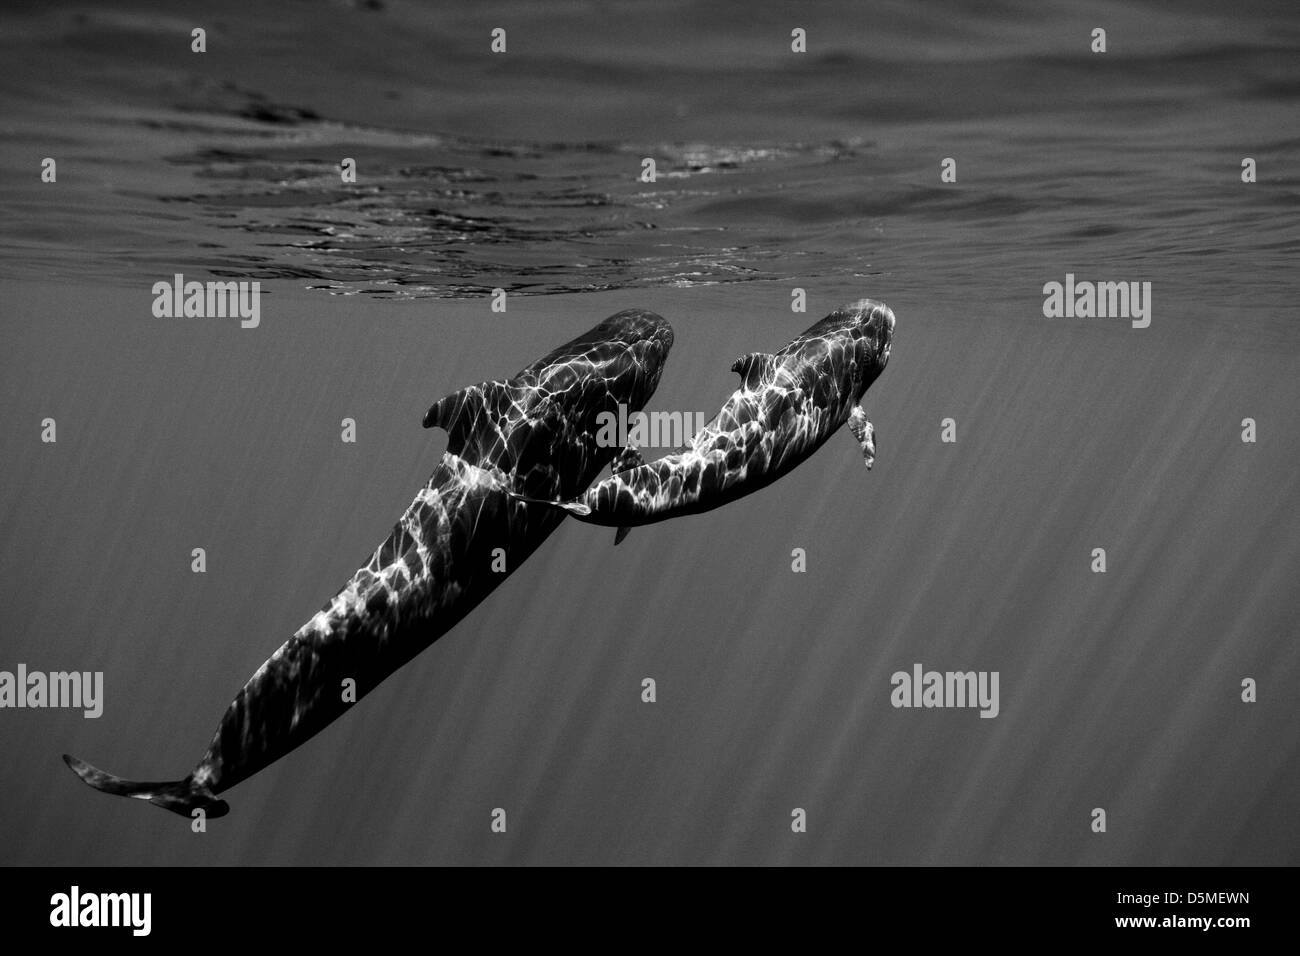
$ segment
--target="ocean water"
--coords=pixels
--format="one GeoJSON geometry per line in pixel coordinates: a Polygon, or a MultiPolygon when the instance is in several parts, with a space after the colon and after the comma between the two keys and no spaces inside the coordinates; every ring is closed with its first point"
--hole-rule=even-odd
{"type": "Polygon", "coordinates": [[[0,710],[0,863],[485,863],[1275,864],[1299,862],[1300,664],[1297,251],[1300,14],[1293,3],[713,4],[632,2],[369,4],[302,2],[7,4],[0,16],[0,291],[4,304],[0,668],[103,670],[105,713],[0,710]],[[890,366],[863,401],[879,437],[870,474],[847,432],[779,483],[724,509],[636,530],[616,549],[612,530],[568,522],[473,614],[326,732],[225,796],[233,810],[200,837],[166,813],[90,792],[62,766],[65,751],[129,778],[178,779],[194,764],[235,690],[377,546],[438,459],[444,440],[418,424],[429,403],[468,384],[511,373],[620,308],[651,308],[671,321],[678,336],[651,408],[712,413],[735,385],[732,358],[777,348],[839,304],[865,295],[888,301],[899,319],[890,366]],[[262,321],[153,318],[151,286],[174,275],[261,281],[262,321]],[[890,707],[890,675],[924,667],[1000,673],[1000,715],[890,707]],[[1043,287],[1066,277],[1152,283],[1152,321],[1043,317],[1043,287]],[[356,445],[338,441],[342,417],[358,421],[356,445]],[[207,549],[208,573],[190,573],[191,548],[207,549]],[[57,419],[58,443],[40,442],[42,418],[57,419]],[[42,158],[57,159],[57,184],[40,182],[42,158]],[[495,807],[508,810],[508,833],[489,832],[495,807]],[[790,52],[792,28],[807,30],[808,53],[790,52]],[[193,27],[207,29],[207,53],[189,51],[193,27]],[[495,288],[511,293],[505,315],[488,308],[495,288]],[[791,549],[807,550],[808,572],[791,573],[791,549]],[[356,159],[357,183],[339,181],[342,158],[356,159]],[[1258,703],[1240,702],[1245,677],[1259,682],[1258,703]],[[641,703],[642,678],[657,680],[658,702],[641,703]],[[489,52],[494,27],[507,30],[506,54],[489,52]],[[808,832],[790,832],[794,807],[807,810],[808,832]],[[794,287],[807,290],[807,314],[791,313],[794,287]],[[1107,810],[1107,833],[1090,832],[1094,807],[1107,810]],[[1097,26],[1108,31],[1105,55],[1088,49],[1097,26]],[[1107,573],[1090,572],[1095,547],[1107,549],[1107,573]],[[1241,182],[1242,158],[1256,160],[1258,182],[1241,182]],[[1245,417],[1257,421],[1258,442],[1239,440],[1245,417]]]}

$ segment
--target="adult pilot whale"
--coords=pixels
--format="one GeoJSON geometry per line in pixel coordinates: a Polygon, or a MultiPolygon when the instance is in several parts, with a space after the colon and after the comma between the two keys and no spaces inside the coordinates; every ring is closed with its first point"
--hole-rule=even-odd
{"type": "Polygon", "coordinates": [[[874,429],[858,402],[885,367],[891,351],[895,317],[886,304],[865,298],[836,310],[774,354],[749,353],[731,365],[743,381],[714,418],[693,436],[685,450],[646,464],[635,450],[625,450],[614,466],[615,474],[593,486],[575,500],[549,502],[586,522],[618,527],[615,543],[621,542],[631,527],[711,510],[769,485],[807,459],[845,423],[860,445],[868,470],[875,459],[874,429]]]}
{"type": "Polygon", "coordinates": [[[191,773],[182,780],[151,784],[120,779],[65,754],[64,760],[86,783],[104,792],[141,799],[189,817],[199,807],[210,817],[225,815],[230,807],[218,795],[293,750],[346,712],[359,699],[455,625],[551,534],[564,518],[563,512],[528,504],[506,493],[519,487],[538,497],[570,497],[582,491],[619,450],[596,443],[598,418],[623,404],[640,409],[654,392],[674,336],[669,324],[655,313],[631,309],[617,314],[508,379],[469,387],[434,404],[424,417],[424,427],[440,426],[448,432],[447,451],[390,535],[345,586],[261,666],[229,705],[208,748],[191,773]],[[344,692],[347,680],[354,681],[354,698],[344,692]]]}

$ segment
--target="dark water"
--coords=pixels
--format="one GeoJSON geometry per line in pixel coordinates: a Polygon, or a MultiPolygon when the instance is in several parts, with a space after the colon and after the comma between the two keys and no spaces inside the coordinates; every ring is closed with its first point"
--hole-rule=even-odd
{"type": "Polygon", "coordinates": [[[0,858],[6,862],[247,863],[473,862],[1296,863],[1300,745],[1293,690],[1300,678],[1296,298],[1300,17],[1294,4],[382,4],[8,4],[0,18],[0,276],[4,305],[0,666],[105,671],[105,716],[0,710],[0,858]],[[711,514],[639,529],[616,550],[612,533],[571,522],[460,626],[312,743],[226,795],[233,812],[200,838],[160,811],[86,791],[57,759],[66,750],[126,777],[173,779],[193,765],[235,689],[353,571],[430,472],[443,443],[418,425],[428,403],[466,384],[511,373],[615,310],[638,305],[664,314],[678,335],[653,407],[714,412],[735,382],[726,369],[738,353],[776,349],[835,305],[867,294],[890,302],[900,322],[890,367],[864,401],[881,442],[869,475],[846,434],[776,486],[711,514]],[[174,274],[263,280],[263,325],[153,318],[151,284],[174,274]],[[1001,715],[890,708],[890,674],[914,664],[1001,672],[1001,715]],[[1153,283],[1153,323],[1042,318],[1042,285],[1066,276],[1153,283]],[[506,316],[488,311],[487,291],[512,291],[506,316]],[[509,835],[488,832],[492,807],[509,809],[509,835]],[[1241,678],[1259,680],[1259,704],[1239,703],[1241,678]],[[358,444],[338,442],[341,417],[358,420],[358,444]],[[809,833],[790,833],[790,808],[808,809],[809,833]],[[1107,28],[1109,53],[1088,52],[1092,27],[1107,28]],[[193,26],[208,28],[208,53],[188,52],[193,26]],[[508,29],[507,55],[487,53],[495,26],[508,29]],[[39,182],[42,157],[58,158],[58,184],[39,182]],[[59,420],[57,445],[38,442],[43,417],[59,420]],[[792,27],[808,30],[809,53],[788,52],[792,27]],[[794,286],[808,289],[808,315],[790,313],[794,286]],[[205,576],[188,571],[194,546],[210,554],[205,576]],[[659,703],[639,702],[644,676],[658,680],[659,703]],[[358,183],[339,182],[341,158],[357,159],[358,183]],[[793,547],[808,549],[808,573],[789,572],[793,547]],[[1238,440],[1246,416],[1260,423],[1258,444],[1238,440]],[[1097,546],[1109,552],[1107,575],[1087,569],[1097,546]],[[1096,806],[1110,814],[1105,836],[1087,827],[1096,806]],[[638,182],[643,157],[657,160],[658,182],[638,182]],[[1241,183],[1241,158],[1257,160],[1259,182],[1241,183]],[[944,157],[957,159],[958,183],[939,182],[944,157]],[[957,444],[938,441],[945,417],[957,419],[957,444]]]}

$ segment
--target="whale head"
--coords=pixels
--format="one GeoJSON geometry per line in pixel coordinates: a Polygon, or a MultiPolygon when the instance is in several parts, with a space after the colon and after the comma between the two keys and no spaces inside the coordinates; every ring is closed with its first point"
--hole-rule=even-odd
{"type": "Polygon", "coordinates": [[[617,421],[621,408],[628,414],[642,410],[654,393],[674,338],[670,324],[660,316],[647,310],[632,309],[617,313],[519,373],[508,395],[512,415],[524,422],[511,432],[509,456],[503,464],[516,472],[516,489],[540,498],[571,498],[586,487],[598,469],[609,463],[620,450],[597,441],[607,416],[617,421]]]}
{"type": "Polygon", "coordinates": [[[884,369],[889,359],[896,319],[892,311],[885,303],[870,299],[861,299],[844,307],[843,311],[851,321],[846,330],[853,339],[853,357],[859,369],[864,373],[861,388],[862,393],[884,369]]]}
{"type": "Polygon", "coordinates": [[[595,429],[594,417],[605,410],[617,413],[619,404],[636,411],[646,404],[658,385],[674,336],[670,324],[656,313],[639,309],[628,309],[612,315],[581,336],[563,346],[520,374],[533,376],[540,395],[564,402],[571,415],[577,415],[578,430],[595,429]]]}
{"type": "Polygon", "coordinates": [[[885,368],[891,351],[895,319],[892,310],[882,302],[864,298],[837,309],[809,329],[780,353],[786,362],[794,365],[815,391],[837,389],[841,395],[848,391],[856,402],[885,368]]]}

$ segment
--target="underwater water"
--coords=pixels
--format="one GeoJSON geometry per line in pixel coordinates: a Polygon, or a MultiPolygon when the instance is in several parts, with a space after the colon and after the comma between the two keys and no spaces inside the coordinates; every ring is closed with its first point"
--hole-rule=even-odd
{"type": "Polygon", "coordinates": [[[29,864],[552,863],[1296,864],[1300,750],[1293,691],[1300,678],[1297,254],[1300,18],[1293,3],[722,4],[605,2],[371,5],[297,0],[245,8],[233,3],[8,4],[0,15],[0,287],[4,300],[0,668],[104,671],[105,712],[9,710],[0,713],[0,862],[29,864]],[[129,778],[171,780],[189,771],[242,682],[364,561],[432,470],[446,437],[419,427],[428,404],[470,383],[505,377],[620,308],[651,308],[672,322],[677,337],[651,408],[712,414],[736,385],[735,356],[777,349],[836,306],[866,295],[888,302],[899,319],[890,365],[862,402],[879,434],[871,473],[846,430],[776,485],[719,510],[637,529],[615,549],[612,530],[569,521],[462,623],[313,741],[224,795],[233,811],[198,838],[176,817],[90,792],[63,767],[64,751],[129,778]],[[261,281],[261,320],[155,318],[151,285],[174,276],[261,281]],[[925,668],[999,672],[1000,713],[891,707],[891,674],[925,668]],[[1044,318],[1044,283],[1082,280],[1151,282],[1149,328],[1112,318],[1044,318]],[[189,51],[192,27],[208,29],[207,53],[189,51]],[[508,30],[507,53],[489,53],[492,28],[508,30]],[[808,53],[790,52],[792,27],[807,29],[808,53]],[[508,809],[508,834],[489,831],[495,807],[508,809]],[[190,573],[191,548],[206,549],[208,572],[190,573]],[[1108,52],[1089,51],[1093,27],[1106,27],[1108,52]],[[40,182],[45,156],[57,158],[58,183],[40,182]],[[356,419],[357,443],[339,442],[342,418],[356,419]],[[58,420],[57,443],[39,441],[44,417],[58,420]],[[1089,830],[1094,807],[1107,808],[1107,833],[1089,830]],[[356,159],[357,183],[340,182],[342,158],[356,159]],[[1258,681],[1258,703],[1241,702],[1242,679],[1258,681]],[[807,290],[807,313],[791,312],[791,289],[807,290]],[[794,807],[807,810],[808,832],[790,832],[794,807]],[[492,289],[510,293],[505,314],[490,310],[492,289]],[[1241,182],[1242,158],[1257,161],[1258,182],[1241,182]]]}

